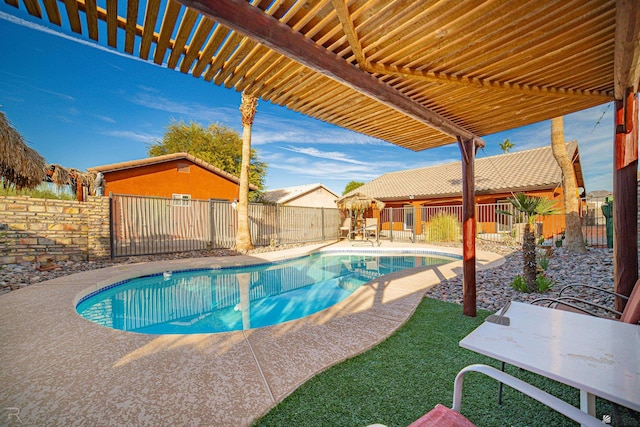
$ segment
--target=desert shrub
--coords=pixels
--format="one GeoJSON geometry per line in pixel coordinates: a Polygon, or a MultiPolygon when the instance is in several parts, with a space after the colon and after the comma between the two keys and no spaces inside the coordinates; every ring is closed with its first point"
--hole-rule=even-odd
{"type": "Polygon", "coordinates": [[[549,265],[549,259],[545,252],[542,254],[538,255],[538,259],[537,262],[539,267],[544,271],[546,271],[548,269],[549,265]]]}
{"type": "Polygon", "coordinates": [[[461,236],[461,226],[455,215],[440,213],[432,217],[429,223],[427,223],[424,232],[426,241],[439,242],[446,242],[459,241],[461,236]]]}
{"type": "MultiPolygon", "coordinates": [[[[543,293],[550,289],[554,284],[553,280],[548,277],[543,273],[537,275],[535,281],[538,294],[539,293],[543,293]]],[[[510,285],[514,290],[525,293],[529,293],[530,292],[526,284],[524,277],[518,274],[513,280],[510,285]]]]}
{"type": "Polygon", "coordinates": [[[536,277],[536,285],[538,292],[543,293],[550,289],[554,284],[553,280],[548,277],[543,273],[542,274],[538,274],[536,277]]]}
{"type": "Polygon", "coordinates": [[[517,275],[513,280],[510,285],[511,287],[517,291],[522,292],[528,293],[529,291],[526,285],[526,281],[525,280],[521,275],[517,275]]]}

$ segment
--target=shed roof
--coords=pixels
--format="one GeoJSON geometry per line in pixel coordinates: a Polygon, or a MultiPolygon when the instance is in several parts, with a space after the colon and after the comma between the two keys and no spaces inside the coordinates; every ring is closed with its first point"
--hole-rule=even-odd
{"type": "Polygon", "coordinates": [[[340,197],[337,194],[330,190],[320,183],[288,187],[278,189],[268,190],[263,192],[264,197],[267,201],[278,204],[283,204],[293,200],[318,189],[324,189],[336,198],[340,197]]]}
{"type": "MultiPolygon", "coordinates": [[[[142,159],[117,163],[92,167],[86,169],[90,172],[100,172],[105,173],[148,166],[178,160],[187,160],[211,172],[235,183],[239,185],[239,178],[227,172],[212,165],[205,161],[185,152],[175,153],[142,159]]],[[[249,188],[254,191],[259,189],[254,185],[250,184],[249,188]]]]}
{"type": "Polygon", "coordinates": [[[498,2],[489,0],[468,1],[340,0],[179,0],[135,0],[87,2],[83,0],[5,0],[8,4],[118,50],[210,82],[250,94],[300,113],[416,151],[452,143],[459,138],[467,140],[560,116],[618,99],[623,99],[627,88],[637,91],[640,78],[640,4],[636,1],[609,0],[519,1],[498,2]]]}
{"type": "MultiPolygon", "coordinates": [[[[562,172],[553,156],[551,145],[539,148],[488,157],[480,157],[476,159],[475,170],[476,194],[502,193],[552,188],[562,184],[562,172]]],[[[415,199],[460,196],[462,191],[461,173],[461,161],[441,165],[387,173],[365,184],[354,191],[365,193],[384,201],[409,199],[413,195],[415,199]]],[[[584,181],[579,164],[578,142],[573,141],[566,144],[569,157],[573,159],[578,186],[584,186],[584,181]]]]}

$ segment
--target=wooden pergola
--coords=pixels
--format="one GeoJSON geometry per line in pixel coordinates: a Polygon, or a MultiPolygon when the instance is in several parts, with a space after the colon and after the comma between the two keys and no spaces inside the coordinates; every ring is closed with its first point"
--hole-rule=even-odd
{"type": "Polygon", "coordinates": [[[9,0],[5,2],[58,25],[68,22],[70,29],[83,37],[209,82],[248,93],[300,113],[416,151],[453,143],[459,144],[463,158],[464,238],[464,314],[475,316],[475,235],[473,166],[476,147],[483,145],[482,136],[511,129],[614,101],[616,106],[616,134],[612,136],[615,207],[615,281],[618,292],[629,294],[638,276],[637,247],[637,94],[640,77],[640,4],[634,0],[405,1],[401,0],[131,0],[9,0]]]}

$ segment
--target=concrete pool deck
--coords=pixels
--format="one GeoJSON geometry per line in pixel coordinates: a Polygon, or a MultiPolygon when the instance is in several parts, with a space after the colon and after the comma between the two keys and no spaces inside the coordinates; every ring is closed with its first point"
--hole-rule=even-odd
{"type": "MultiPolygon", "coordinates": [[[[105,328],[81,318],[75,311],[75,303],[93,289],[131,277],[171,270],[260,263],[306,254],[321,247],[371,250],[370,246],[352,246],[349,241],[328,246],[314,245],[288,250],[245,256],[185,259],[121,265],[83,272],[43,282],[0,296],[0,425],[190,425],[247,426],[320,371],[370,348],[383,341],[410,318],[429,287],[462,272],[462,261],[402,271],[378,278],[363,286],[339,304],[305,318],[265,328],[216,334],[180,335],[146,335],[105,328]]],[[[384,242],[380,248],[430,249],[460,255],[460,248],[431,247],[421,244],[384,242]]],[[[478,251],[477,256],[478,270],[502,265],[505,259],[496,254],[478,251]]]]}

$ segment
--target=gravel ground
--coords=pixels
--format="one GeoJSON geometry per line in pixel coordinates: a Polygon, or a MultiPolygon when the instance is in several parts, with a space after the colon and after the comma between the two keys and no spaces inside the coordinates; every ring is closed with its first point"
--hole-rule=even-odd
{"type": "MultiPolygon", "coordinates": [[[[477,307],[495,312],[510,300],[529,302],[544,296],[552,297],[557,296],[562,287],[571,284],[587,284],[609,290],[613,290],[613,249],[589,248],[586,254],[577,254],[569,253],[565,248],[554,248],[554,253],[548,258],[549,265],[545,273],[547,277],[554,281],[554,286],[544,294],[534,293],[529,294],[516,291],[510,285],[514,277],[518,274],[522,275],[522,253],[519,248],[506,246],[479,243],[477,249],[495,252],[505,256],[505,264],[497,268],[484,271],[478,271],[476,277],[476,289],[477,307]]],[[[462,304],[462,277],[458,276],[452,279],[444,281],[428,291],[427,296],[442,300],[462,304]]],[[[611,299],[605,297],[600,292],[582,290],[573,294],[590,301],[596,301],[606,306],[612,305],[611,299]]]]}

